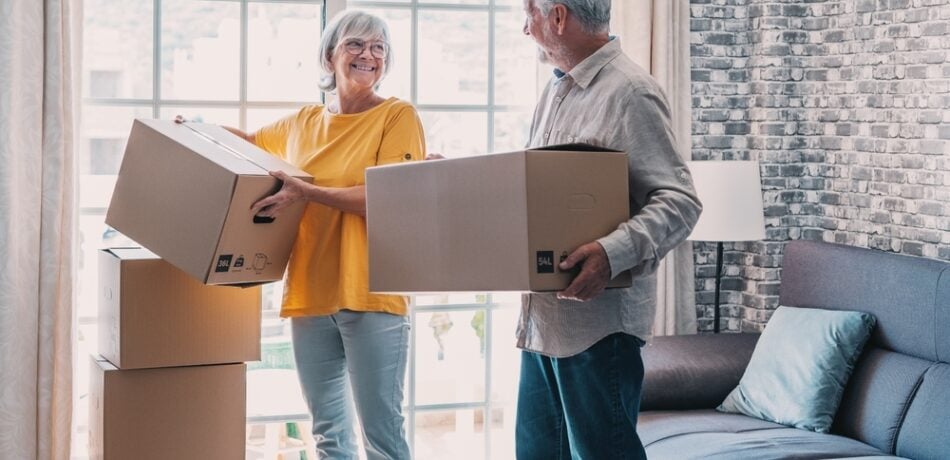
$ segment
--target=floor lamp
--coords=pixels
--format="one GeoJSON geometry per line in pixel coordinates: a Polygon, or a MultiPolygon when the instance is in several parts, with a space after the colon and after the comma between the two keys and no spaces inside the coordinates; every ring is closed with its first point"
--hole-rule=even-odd
{"type": "Polygon", "coordinates": [[[716,261],[714,326],[714,333],[720,332],[720,287],[722,275],[723,255],[723,242],[754,241],[765,238],[761,184],[758,162],[752,161],[696,161],[688,163],[694,182],[696,191],[703,206],[703,210],[698,222],[688,239],[694,241],[717,242],[716,261]]]}

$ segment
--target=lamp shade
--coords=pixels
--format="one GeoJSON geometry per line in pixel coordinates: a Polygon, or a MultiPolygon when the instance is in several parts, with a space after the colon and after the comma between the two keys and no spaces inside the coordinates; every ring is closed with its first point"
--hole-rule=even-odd
{"type": "Polygon", "coordinates": [[[762,193],[758,162],[754,161],[695,161],[687,163],[692,174],[696,191],[703,206],[702,214],[688,239],[695,241],[751,241],[765,239],[762,193]]]}

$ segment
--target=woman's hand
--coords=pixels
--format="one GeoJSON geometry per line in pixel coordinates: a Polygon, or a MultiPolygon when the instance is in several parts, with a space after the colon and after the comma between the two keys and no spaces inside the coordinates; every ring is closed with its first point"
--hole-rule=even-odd
{"type": "Polygon", "coordinates": [[[283,185],[279,191],[273,195],[264,198],[253,204],[251,208],[254,214],[263,217],[275,217],[285,208],[300,200],[306,199],[308,190],[312,185],[295,177],[289,175],[282,171],[271,171],[270,175],[282,181],[283,185]]]}

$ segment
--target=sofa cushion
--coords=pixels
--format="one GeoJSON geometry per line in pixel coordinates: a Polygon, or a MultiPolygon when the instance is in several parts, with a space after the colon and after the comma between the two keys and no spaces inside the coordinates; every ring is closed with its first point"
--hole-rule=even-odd
{"type": "Polygon", "coordinates": [[[640,413],[637,430],[651,460],[724,459],[732,460],[751,459],[822,459],[866,456],[880,458],[892,458],[872,446],[841,436],[817,433],[793,428],[737,414],[725,414],[710,410],[692,411],[652,411],[640,413]]]}
{"type": "Polygon", "coordinates": [[[837,458],[827,459],[825,460],[875,460],[909,460],[904,457],[900,457],[887,455],[883,455],[879,456],[871,456],[849,457],[841,457],[837,458]]]}
{"type": "Polygon", "coordinates": [[[916,394],[910,405],[898,436],[896,454],[921,460],[945,460],[950,458],[950,364],[938,363],[927,370],[916,394]]]}
{"type": "Polygon", "coordinates": [[[803,429],[824,433],[829,431],[848,380],[874,325],[874,317],[866,313],[800,308],[781,307],[776,310],[758,341],[748,366],[739,384],[718,409],[725,412],[739,413],[803,429]]]}
{"type": "Polygon", "coordinates": [[[936,360],[942,362],[950,362],[950,336],[947,332],[950,328],[950,267],[947,267],[941,272],[935,296],[935,314],[933,328],[935,332],[936,348],[936,360]]]}
{"type": "Polygon", "coordinates": [[[905,355],[876,348],[867,349],[857,364],[846,389],[832,428],[833,433],[856,439],[871,445],[885,452],[894,453],[899,428],[922,377],[927,370],[934,363],[905,355]]]}
{"type": "Polygon", "coordinates": [[[809,241],[792,241],[786,245],[782,263],[780,305],[843,310],[861,310],[872,314],[879,320],[868,345],[895,351],[931,361],[950,361],[950,315],[950,266],[947,262],[841,245],[809,241]]]}
{"type": "Polygon", "coordinates": [[[641,410],[711,409],[721,404],[724,399],[737,385],[749,361],[758,339],[758,334],[741,333],[740,334],[689,335],[657,337],[642,349],[645,376],[641,401],[641,410]]]}
{"type": "Polygon", "coordinates": [[[720,433],[738,433],[758,430],[787,428],[786,426],[738,414],[721,413],[710,409],[671,411],[649,411],[641,412],[638,419],[637,432],[644,446],[682,435],[703,432],[720,433]]]}

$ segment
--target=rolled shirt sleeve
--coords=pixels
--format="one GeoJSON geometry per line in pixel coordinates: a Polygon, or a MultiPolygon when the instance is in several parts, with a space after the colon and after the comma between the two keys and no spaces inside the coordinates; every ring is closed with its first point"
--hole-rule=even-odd
{"type": "Polygon", "coordinates": [[[629,93],[618,118],[616,139],[622,139],[624,145],[618,147],[627,152],[631,215],[629,220],[619,225],[615,231],[597,240],[606,251],[610,264],[612,278],[629,269],[635,275],[648,274],[655,271],[661,259],[688,236],[700,215],[701,205],[695,193],[690,172],[677,150],[668,107],[660,93],[642,89],[629,93]]]}

